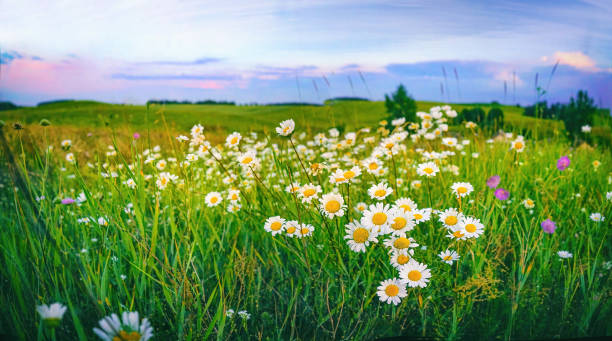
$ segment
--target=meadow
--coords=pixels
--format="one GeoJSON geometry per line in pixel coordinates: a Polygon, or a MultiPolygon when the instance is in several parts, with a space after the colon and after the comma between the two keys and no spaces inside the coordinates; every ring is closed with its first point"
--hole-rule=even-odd
{"type": "Polygon", "coordinates": [[[419,122],[379,122],[387,117],[382,102],[346,102],[314,107],[178,105],[148,107],[74,102],[0,112],[3,121],[0,213],[0,335],[26,340],[86,340],[106,337],[110,340],[160,340],[244,339],[275,340],[345,339],[356,340],[398,336],[444,339],[502,339],[557,338],[612,335],[610,219],[612,212],[612,158],[609,146],[572,145],[558,122],[520,116],[520,108],[503,106],[505,121],[504,134],[491,133],[470,122],[454,126],[451,119],[465,106],[418,101],[419,122]],[[37,311],[37,306],[57,303],[59,312],[37,311]]]}

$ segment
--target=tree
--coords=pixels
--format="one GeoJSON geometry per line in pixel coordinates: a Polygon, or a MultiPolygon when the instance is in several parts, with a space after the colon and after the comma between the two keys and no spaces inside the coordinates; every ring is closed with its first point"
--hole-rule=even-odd
{"type": "Polygon", "coordinates": [[[408,94],[404,86],[400,84],[397,89],[398,90],[390,95],[385,95],[385,104],[387,111],[390,115],[388,120],[390,125],[392,120],[400,118],[405,118],[407,122],[416,122],[416,109],[417,111],[416,103],[412,97],[408,94]]]}
{"type": "Polygon", "coordinates": [[[560,112],[560,117],[563,121],[566,129],[573,137],[577,137],[580,133],[582,126],[592,123],[593,115],[597,112],[597,108],[594,104],[594,100],[588,96],[587,91],[580,90],[577,94],[576,98],[572,97],[569,104],[560,112]]]}
{"type": "Polygon", "coordinates": [[[494,107],[489,110],[489,111],[486,118],[486,125],[494,131],[498,131],[499,129],[503,128],[503,123],[504,115],[502,110],[498,107],[494,107]]]}

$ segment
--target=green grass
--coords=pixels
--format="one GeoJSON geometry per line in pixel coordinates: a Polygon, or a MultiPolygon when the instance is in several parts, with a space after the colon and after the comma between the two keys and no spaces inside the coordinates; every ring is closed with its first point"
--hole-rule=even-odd
{"type": "MultiPolygon", "coordinates": [[[[272,131],[281,119],[296,119],[295,144],[307,145],[296,137],[302,132],[317,133],[339,124],[350,130],[372,125],[372,132],[357,137],[360,145],[366,135],[381,141],[375,125],[384,116],[381,102],[316,107],[273,107],[169,106],[163,109],[166,125],[154,108],[149,121],[143,120],[144,107],[95,104],[24,109],[2,113],[2,119],[36,123],[44,117],[54,122],[48,129],[28,125],[18,132],[3,128],[16,163],[8,163],[8,150],[2,152],[0,200],[0,332],[24,340],[53,338],[34,311],[37,304],[59,301],[69,308],[54,336],[59,340],[94,339],[92,328],[107,314],[136,310],[151,320],[157,340],[246,339],[282,340],[337,339],[370,339],[386,336],[425,336],[450,339],[541,338],[611,335],[610,272],[605,263],[612,260],[609,231],[612,203],[605,197],[610,188],[612,159],[608,151],[588,147],[572,148],[560,135],[547,140],[528,140],[524,153],[509,151],[510,141],[486,143],[487,134],[452,126],[453,134],[471,142],[440,163],[443,171],[430,180],[417,176],[414,166],[423,161],[417,150],[450,150],[439,142],[404,140],[405,150],[383,161],[388,173],[377,178],[364,172],[356,184],[335,186],[329,183],[327,170],[320,176],[307,175],[303,169],[313,162],[338,163],[343,170],[371,155],[373,144],[323,155],[327,148],[311,147],[312,153],[297,155],[286,139],[260,133],[258,140],[269,144],[257,153],[262,163],[255,178],[248,176],[225,146],[218,162],[209,155],[185,168],[170,162],[165,171],[178,175],[180,180],[159,191],[154,183],[160,171],[145,162],[144,150],[157,143],[162,146],[159,158],[184,160],[189,148],[173,139],[179,133],[187,135],[194,122],[220,128],[213,131],[272,131]],[[408,234],[427,249],[416,248],[414,258],[428,265],[433,274],[426,288],[407,288],[408,294],[397,307],[379,301],[375,291],[380,282],[399,275],[390,264],[383,236],[364,253],[353,253],[344,241],[344,225],[359,214],[351,208],[342,218],[326,219],[312,205],[304,204],[283,189],[292,182],[321,184],[324,194],[336,189],[352,207],[358,202],[375,203],[366,190],[383,179],[393,184],[397,178],[404,181],[384,203],[391,203],[400,197],[410,197],[422,208],[443,209],[460,206],[465,214],[481,219],[486,232],[476,240],[452,241],[437,218],[419,224],[408,234]],[[300,239],[266,233],[263,222],[276,215],[314,225],[314,235],[300,239]],[[101,123],[113,116],[114,124],[130,131],[156,131],[155,140],[116,136],[115,144],[123,146],[117,156],[107,155],[108,149],[97,147],[95,140],[113,133],[101,123]],[[242,210],[228,214],[226,196],[231,186],[222,182],[228,170],[238,176],[242,210]],[[499,173],[512,201],[498,201],[485,183],[488,177],[499,173]],[[470,182],[476,190],[459,203],[450,190],[452,183],[461,181],[470,182]],[[61,138],[72,138],[77,164],[68,163],[58,143],[61,138]],[[444,264],[437,255],[448,248],[456,250],[462,258],[452,265],[444,264]],[[212,191],[223,192],[222,206],[207,207],[203,198],[212,191]],[[559,226],[553,235],[544,234],[539,224],[549,217],[559,226]],[[87,199],[82,205],[61,205],[61,198],[78,196],[82,191],[87,199]],[[571,168],[557,171],[556,160],[565,154],[571,158],[571,168]],[[249,311],[250,320],[226,316],[228,309],[249,311]],[[52,127],[71,126],[64,136],[52,135],[52,127]],[[573,253],[573,258],[561,261],[556,253],[561,249],[573,253]],[[532,213],[521,204],[526,197],[536,202],[532,213]],[[607,218],[598,224],[588,217],[598,211],[607,218]],[[134,190],[122,183],[130,177],[137,182],[134,190]],[[108,226],[96,224],[98,217],[107,217],[108,226]],[[83,217],[93,218],[88,225],[76,222],[83,217]],[[421,188],[410,186],[412,180],[422,180],[421,188]],[[444,167],[450,165],[458,166],[456,175],[444,167]],[[116,172],[118,177],[101,177],[101,173],[116,172]],[[83,133],[94,129],[97,134],[89,138],[83,133]],[[123,210],[131,202],[133,214],[123,210]],[[54,150],[45,153],[48,144],[54,144],[54,150]],[[15,183],[21,173],[24,184],[15,183]],[[38,202],[34,198],[43,195],[47,198],[38,202]]],[[[241,150],[248,150],[255,143],[243,140],[241,150]]],[[[420,109],[427,109],[432,103],[420,103],[420,109]]],[[[508,109],[507,120],[515,115],[508,109]]]]}

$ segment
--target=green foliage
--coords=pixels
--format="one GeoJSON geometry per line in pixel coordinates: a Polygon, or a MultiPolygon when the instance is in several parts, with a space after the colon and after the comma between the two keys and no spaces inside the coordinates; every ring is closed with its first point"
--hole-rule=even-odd
{"type": "Polygon", "coordinates": [[[504,117],[503,110],[496,106],[490,109],[487,115],[485,125],[487,127],[491,130],[493,131],[497,131],[504,128],[503,127],[504,121],[504,117]]]}
{"type": "Polygon", "coordinates": [[[385,95],[385,106],[389,114],[388,121],[401,118],[405,118],[407,122],[416,122],[416,116],[417,108],[415,100],[408,94],[405,87],[401,84],[400,84],[395,92],[390,95],[385,95]]]}
{"type": "Polygon", "coordinates": [[[580,133],[582,126],[592,124],[592,116],[596,113],[597,109],[592,98],[589,97],[587,91],[580,90],[575,98],[572,97],[569,104],[563,107],[561,111],[560,119],[563,120],[566,130],[572,137],[576,138],[580,133]]]}
{"type": "Polygon", "coordinates": [[[476,107],[470,109],[466,108],[461,111],[458,116],[458,118],[459,122],[470,121],[478,124],[481,125],[485,122],[485,119],[486,115],[484,110],[480,107],[476,107]]]}

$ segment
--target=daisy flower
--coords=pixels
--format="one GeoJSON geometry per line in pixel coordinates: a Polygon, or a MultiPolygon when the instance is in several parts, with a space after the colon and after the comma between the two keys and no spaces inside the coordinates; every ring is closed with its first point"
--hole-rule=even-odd
{"type": "Polygon", "coordinates": [[[463,218],[463,214],[458,212],[455,208],[450,208],[440,212],[439,217],[439,221],[444,224],[444,226],[448,228],[452,228],[458,225],[459,221],[463,218]]]}
{"type": "Polygon", "coordinates": [[[367,209],[367,205],[363,202],[360,202],[355,206],[355,210],[360,213],[362,213],[367,209]]]}
{"type": "Polygon", "coordinates": [[[67,308],[60,303],[57,302],[49,305],[42,304],[44,305],[39,305],[35,308],[43,320],[46,326],[52,328],[59,326],[61,320],[67,308]]]}
{"type": "Polygon", "coordinates": [[[225,145],[228,147],[232,148],[238,146],[242,138],[241,134],[237,132],[233,132],[233,133],[229,135],[226,139],[226,141],[225,145]]]}
{"type": "Polygon", "coordinates": [[[343,217],[344,213],[345,204],[344,206],[344,200],[342,196],[336,193],[329,193],[322,196],[321,201],[320,209],[322,213],[326,215],[329,219],[333,219],[335,217],[343,217]]]}
{"type": "Polygon", "coordinates": [[[463,226],[459,224],[457,224],[457,225],[449,229],[450,230],[448,234],[447,235],[448,238],[460,240],[465,240],[467,239],[465,230],[463,226]]]}
{"type": "Polygon", "coordinates": [[[314,199],[318,198],[318,193],[321,193],[321,187],[318,185],[314,185],[310,183],[304,185],[300,187],[299,192],[299,197],[301,197],[303,203],[309,203],[314,199]]]}
{"type": "Polygon", "coordinates": [[[167,162],[164,160],[159,160],[156,165],[156,168],[159,170],[164,170],[167,165],[167,162]]]}
{"type": "Polygon", "coordinates": [[[411,212],[416,224],[429,220],[431,216],[431,209],[429,208],[424,208],[426,209],[421,209],[415,210],[411,212]]]}
{"type": "Polygon", "coordinates": [[[566,251],[560,250],[562,251],[558,251],[557,254],[561,259],[565,259],[572,258],[573,256],[573,254],[567,251],[566,251]]]}
{"type": "Polygon", "coordinates": [[[369,174],[377,174],[377,172],[383,165],[381,161],[376,158],[370,158],[363,161],[362,164],[366,170],[369,174]]]}
{"type": "Polygon", "coordinates": [[[523,138],[518,138],[512,142],[511,150],[512,149],[513,149],[517,152],[521,152],[524,150],[525,146],[525,144],[523,138]]]}
{"type": "Polygon", "coordinates": [[[294,193],[299,191],[300,189],[300,184],[296,182],[295,182],[291,184],[287,186],[286,185],[285,191],[289,193],[294,193]]]}
{"type": "Polygon", "coordinates": [[[522,204],[523,204],[525,208],[530,209],[534,208],[535,207],[535,203],[532,199],[528,198],[524,200],[523,200],[522,204]]]}
{"type": "Polygon", "coordinates": [[[430,161],[430,162],[423,163],[418,165],[417,170],[417,174],[421,176],[433,177],[434,176],[440,171],[438,167],[435,163],[430,161]]]}
{"type": "Polygon", "coordinates": [[[473,187],[470,183],[464,182],[457,182],[459,183],[454,183],[451,187],[451,188],[458,198],[459,197],[464,197],[468,195],[473,191],[473,187]]]}
{"type": "Polygon", "coordinates": [[[390,224],[387,231],[395,235],[405,235],[405,233],[414,229],[415,223],[410,213],[404,211],[400,208],[401,209],[393,209],[390,219],[390,224]]]}
{"type": "Polygon", "coordinates": [[[417,204],[412,200],[408,198],[401,198],[395,201],[394,208],[399,209],[403,209],[404,212],[409,212],[413,211],[417,209],[417,204]]]}
{"type": "Polygon", "coordinates": [[[349,246],[353,252],[365,252],[367,247],[370,242],[377,243],[377,233],[370,228],[366,227],[362,225],[358,222],[351,222],[345,225],[346,229],[345,230],[346,234],[343,238],[347,240],[348,247],[349,246]]]}
{"type": "Polygon", "coordinates": [[[388,247],[393,251],[408,252],[410,248],[414,248],[420,245],[411,237],[406,237],[405,235],[401,236],[396,236],[392,235],[389,239],[385,240],[384,245],[388,247]]]}
{"type": "Polygon", "coordinates": [[[359,167],[357,166],[353,166],[352,168],[346,171],[343,171],[343,175],[342,177],[346,180],[350,182],[355,181],[353,180],[361,174],[361,171],[359,167]]]}
{"type": "Polygon", "coordinates": [[[372,186],[368,189],[368,193],[369,195],[372,199],[383,200],[393,192],[393,191],[385,182],[381,182],[381,183],[372,186]]]}
{"type": "Polygon", "coordinates": [[[264,225],[264,229],[268,232],[270,232],[273,236],[277,234],[282,232],[285,227],[285,219],[284,219],[279,216],[275,216],[267,219],[264,225]]]}
{"type": "Polygon", "coordinates": [[[304,237],[311,236],[314,230],[314,226],[313,226],[309,224],[301,223],[298,230],[296,236],[300,238],[304,237]]]}
{"type": "Polygon", "coordinates": [[[297,236],[298,230],[300,226],[301,225],[297,222],[299,221],[291,220],[293,221],[289,221],[285,222],[284,227],[285,232],[287,236],[292,237],[297,236]]]}
{"type": "Polygon", "coordinates": [[[294,130],[295,126],[295,122],[291,119],[280,122],[280,127],[276,127],[276,131],[279,135],[284,136],[289,136],[294,130]]]}
{"type": "Polygon", "coordinates": [[[386,231],[387,227],[391,224],[391,220],[392,212],[388,205],[382,203],[378,203],[374,205],[370,205],[364,212],[362,217],[361,222],[364,226],[370,227],[372,230],[380,233],[386,231]]]}
{"type": "Polygon", "coordinates": [[[255,162],[256,160],[256,156],[255,152],[251,150],[252,151],[248,151],[245,153],[241,154],[238,158],[238,160],[241,166],[246,167],[252,166],[255,162]]]}
{"type": "Polygon", "coordinates": [[[414,255],[414,251],[413,249],[410,249],[406,250],[393,250],[391,253],[390,262],[392,266],[398,270],[401,270],[412,258],[413,253],[414,255]]]}
{"type": "Polygon", "coordinates": [[[208,207],[213,207],[219,205],[222,201],[222,197],[220,193],[215,191],[208,193],[205,198],[205,201],[208,207]]]}
{"type": "Polygon", "coordinates": [[[72,163],[75,161],[75,158],[73,153],[67,153],[65,157],[66,161],[72,163]]]}
{"type": "Polygon", "coordinates": [[[401,299],[407,296],[406,287],[405,281],[395,278],[382,281],[380,285],[377,289],[377,294],[382,302],[390,304],[398,305],[401,301],[401,299]]]}
{"type": "Polygon", "coordinates": [[[455,250],[451,251],[447,249],[447,250],[440,253],[439,256],[444,262],[450,265],[452,265],[454,261],[457,261],[460,257],[455,250]]]}
{"type": "Polygon", "coordinates": [[[456,138],[452,138],[448,137],[450,138],[443,138],[442,141],[443,144],[450,147],[455,147],[457,144],[457,140],[456,138]]]}
{"type": "Polygon", "coordinates": [[[601,213],[592,213],[591,215],[590,213],[590,219],[593,221],[598,222],[602,222],[606,219],[605,218],[601,213]]]}
{"type": "Polygon", "coordinates": [[[124,184],[128,186],[129,188],[134,189],[136,186],[136,182],[131,178],[124,181],[124,184]]]}
{"type": "Polygon", "coordinates": [[[231,213],[235,213],[241,210],[241,205],[237,203],[232,203],[227,206],[227,211],[231,213]]]}
{"type": "Polygon", "coordinates": [[[230,189],[228,193],[227,199],[230,201],[235,202],[239,201],[240,199],[240,191],[236,189],[230,189]]]}
{"type": "Polygon", "coordinates": [[[470,217],[465,217],[461,220],[460,224],[463,228],[466,238],[478,238],[484,231],[484,226],[479,219],[470,217]]]}
{"type": "Polygon", "coordinates": [[[197,124],[192,127],[190,132],[192,137],[197,137],[201,135],[203,133],[204,129],[202,125],[201,124],[197,124]]]}
{"type": "Polygon", "coordinates": [[[61,146],[63,149],[67,149],[71,147],[72,143],[72,141],[68,139],[64,140],[61,141],[61,146]]]}
{"type": "Polygon", "coordinates": [[[426,287],[428,282],[431,275],[430,271],[425,264],[420,263],[413,259],[412,259],[401,269],[399,274],[400,278],[406,280],[408,286],[413,287],[426,287]]]}
{"type": "Polygon", "coordinates": [[[162,190],[166,188],[169,183],[172,182],[176,181],[178,178],[178,176],[171,174],[167,172],[163,172],[158,175],[158,179],[156,180],[156,184],[158,188],[162,190]]]}
{"type": "Polygon", "coordinates": [[[105,317],[98,322],[101,328],[93,328],[94,333],[104,341],[129,340],[147,341],[153,337],[153,329],[147,318],[140,320],[138,312],[123,312],[121,321],[116,314],[114,314],[105,317]]]}

